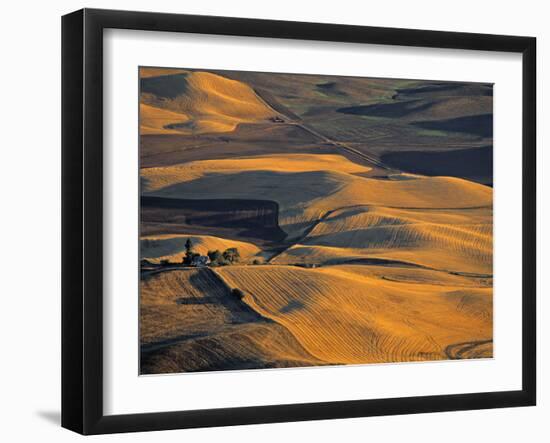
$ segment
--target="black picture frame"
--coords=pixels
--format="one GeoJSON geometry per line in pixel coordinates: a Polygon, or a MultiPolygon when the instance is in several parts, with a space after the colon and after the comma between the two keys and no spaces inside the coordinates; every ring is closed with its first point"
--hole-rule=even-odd
{"type": "Polygon", "coordinates": [[[96,434],[295,421],[526,406],[535,405],[536,395],[536,38],[402,29],[172,14],[83,9],[64,16],[62,20],[62,426],[83,434],[96,434]],[[522,138],[523,221],[522,296],[522,390],[511,391],[315,403],[119,415],[103,415],[103,270],[103,31],[108,28],[307,40],[508,52],[522,54],[523,73],[522,138]]]}

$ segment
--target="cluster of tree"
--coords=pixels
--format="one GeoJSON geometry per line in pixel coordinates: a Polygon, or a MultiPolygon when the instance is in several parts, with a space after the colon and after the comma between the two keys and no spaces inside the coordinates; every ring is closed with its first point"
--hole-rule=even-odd
{"type": "MultiPolygon", "coordinates": [[[[208,251],[207,254],[210,260],[210,266],[225,266],[234,264],[239,262],[241,257],[237,248],[229,248],[222,252],[219,250],[208,251]]],[[[182,264],[188,266],[192,265],[195,258],[202,256],[193,250],[193,242],[189,237],[185,244],[185,254],[182,259],[182,264]]],[[[167,259],[163,259],[159,263],[164,266],[173,265],[178,263],[172,263],[167,259]]]]}
{"type": "Polygon", "coordinates": [[[239,262],[240,258],[240,254],[237,248],[229,248],[222,252],[219,250],[212,250],[207,253],[210,260],[210,266],[224,266],[234,264],[239,262]]]}

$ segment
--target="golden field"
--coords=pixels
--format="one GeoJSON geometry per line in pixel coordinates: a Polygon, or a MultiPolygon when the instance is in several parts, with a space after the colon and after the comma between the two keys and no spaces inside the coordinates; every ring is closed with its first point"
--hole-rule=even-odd
{"type": "MultiPolygon", "coordinates": [[[[151,147],[169,140],[178,160],[141,169],[142,211],[140,249],[148,267],[141,270],[140,323],[142,373],[155,373],[301,366],[378,363],[491,357],[493,333],[492,284],[493,264],[493,188],[468,179],[467,171],[460,176],[425,175],[388,167],[362,145],[334,138],[332,127],[316,127],[314,113],[325,116],[339,111],[352,92],[370,102],[361,108],[345,108],[338,118],[351,113],[349,130],[355,130],[358,113],[375,112],[386,117],[389,137],[409,133],[411,118],[400,117],[419,94],[427,104],[414,117],[434,120],[439,115],[451,120],[486,113],[493,96],[476,99],[477,86],[424,88],[413,82],[399,83],[353,79],[346,88],[336,81],[302,80],[287,88],[302,88],[309,102],[290,99],[265,76],[153,68],[141,68],[140,135],[151,147]],[[239,249],[240,261],[197,268],[184,266],[188,239],[197,255],[206,256],[210,250],[239,249]],[[309,134],[305,151],[280,153],[273,147],[286,142],[272,139],[275,129],[283,127],[309,134]],[[371,101],[383,92],[384,104],[374,109],[371,101]],[[255,128],[253,132],[241,132],[244,127],[255,128]],[[205,159],[196,159],[203,149],[205,159]]],[[[453,120],[447,141],[476,148],[489,139],[454,131],[458,124],[453,120]]],[[[281,76],[281,86],[290,80],[281,76]]]]}
{"type": "Polygon", "coordinates": [[[345,265],[316,269],[305,269],[283,266],[258,267],[251,269],[244,267],[223,268],[218,272],[231,286],[241,288],[246,292],[245,302],[257,312],[285,326],[311,354],[328,363],[339,364],[405,361],[449,358],[445,353],[448,346],[456,343],[485,341],[492,338],[492,305],[491,288],[474,285],[467,279],[447,279],[433,271],[398,269],[401,279],[391,279],[393,273],[385,269],[382,277],[364,270],[364,266],[345,265]]]}
{"type": "Polygon", "coordinates": [[[160,373],[179,372],[183,366],[188,371],[215,369],[218,365],[228,369],[238,369],[260,367],[280,367],[318,365],[324,363],[312,356],[286,328],[262,316],[245,305],[232,299],[224,282],[212,271],[206,269],[190,270],[175,270],[147,276],[141,284],[140,330],[142,353],[142,371],[160,373]],[[174,310],[174,305],[181,308],[174,310]]]}
{"type": "MultiPolygon", "coordinates": [[[[166,129],[162,127],[169,124],[176,124],[175,131],[185,134],[198,134],[210,132],[226,132],[234,130],[238,124],[245,123],[258,122],[274,114],[254,93],[248,85],[205,72],[194,72],[180,76],[180,83],[186,94],[171,98],[165,95],[160,103],[156,95],[144,93],[141,111],[144,115],[141,120],[142,134],[165,133],[166,129]],[[160,121],[165,123],[161,126],[160,121]]],[[[158,93],[158,89],[152,85],[151,90],[158,93]]],[[[144,77],[152,81],[159,77],[144,77]]]]}

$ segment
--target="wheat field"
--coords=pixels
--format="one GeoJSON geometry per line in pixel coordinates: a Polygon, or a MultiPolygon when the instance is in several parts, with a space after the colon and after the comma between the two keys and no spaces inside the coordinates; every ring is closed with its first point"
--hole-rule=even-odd
{"type": "Polygon", "coordinates": [[[492,87],[486,84],[195,70],[190,69],[140,68],[140,143],[148,149],[142,150],[140,246],[140,311],[141,373],[163,373],[488,358],[493,356],[493,202],[492,175],[492,87]],[[406,152],[406,169],[384,162],[406,152]],[[457,161],[466,150],[479,160],[457,161]]]}

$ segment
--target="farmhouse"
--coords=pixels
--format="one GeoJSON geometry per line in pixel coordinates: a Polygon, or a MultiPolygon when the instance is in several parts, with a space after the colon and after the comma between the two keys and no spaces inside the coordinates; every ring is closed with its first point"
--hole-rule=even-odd
{"type": "Polygon", "coordinates": [[[202,267],[207,266],[210,262],[210,258],[207,256],[198,255],[198,256],[193,257],[192,262],[191,260],[190,266],[197,267],[202,267]]]}

